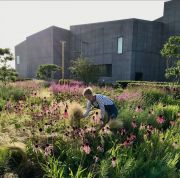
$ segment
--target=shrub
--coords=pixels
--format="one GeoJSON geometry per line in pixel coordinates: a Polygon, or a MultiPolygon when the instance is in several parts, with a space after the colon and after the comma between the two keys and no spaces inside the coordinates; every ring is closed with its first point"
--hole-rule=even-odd
{"type": "Polygon", "coordinates": [[[87,84],[90,83],[95,83],[97,82],[99,77],[101,73],[101,71],[98,65],[95,65],[88,60],[88,59],[81,57],[77,59],[72,61],[72,66],[69,68],[73,76],[80,80],[81,80],[87,84]]]}
{"type": "Polygon", "coordinates": [[[39,79],[48,80],[48,81],[53,79],[56,72],[60,71],[61,69],[62,68],[57,65],[53,64],[42,64],[44,65],[40,65],[37,72],[37,76],[39,79]]]}

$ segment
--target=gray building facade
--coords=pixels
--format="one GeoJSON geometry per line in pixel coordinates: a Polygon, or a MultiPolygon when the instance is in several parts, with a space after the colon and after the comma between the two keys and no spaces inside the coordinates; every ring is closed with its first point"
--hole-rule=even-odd
{"type": "MultiPolygon", "coordinates": [[[[16,68],[22,78],[23,77],[34,78],[36,74],[38,66],[42,64],[53,63],[61,66],[62,61],[61,46],[60,41],[66,41],[65,48],[65,77],[69,79],[70,75],[68,68],[71,64],[70,61],[76,59],[80,56],[85,57],[96,65],[98,65],[105,70],[104,75],[100,78],[106,81],[129,80],[165,81],[164,74],[166,66],[165,61],[160,55],[160,51],[170,35],[180,35],[180,1],[176,0],[172,0],[164,3],[164,15],[157,20],[151,21],[136,19],[130,19],[96,23],[71,26],[69,31],[55,26],[50,27],[26,38],[26,40],[15,47],[16,63],[16,68]]],[[[61,78],[61,74],[57,74],[56,78],[61,78]]]]}
{"type": "MultiPolygon", "coordinates": [[[[70,31],[57,27],[53,26],[48,28],[30,36],[26,38],[27,39],[15,47],[16,63],[15,61],[16,67],[16,69],[21,77],[31,78],[35,78],[38,67],[43,64],[55,64],[61,66],[62,62],[61,55],[62,57],[61,42],[62,41],[66,41],[66,45],[64,53],[65,59],[65,63],[64,65],[66,69],[70,65],[69,63],[70,55],[69,50],[70,52],[70,31]]],[[[67,70],[65,70],[65,76],[66,78],[70,75],[69,74],[67,70]]],[[[60,77],[60,73],[56,77],[56,78],[60,77]]]]}

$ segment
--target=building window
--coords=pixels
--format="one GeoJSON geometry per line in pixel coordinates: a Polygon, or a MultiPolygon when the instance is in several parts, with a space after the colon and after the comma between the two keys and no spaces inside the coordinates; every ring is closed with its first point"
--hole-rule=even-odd
{"type": "Polygon", "coordinates": [[[16,63],[19,64],[20,64],[20,56],[16,56],[16,63]]]}
{"type": "Polygon", "coordinates": [[[100,70],[100,76],[103,77],[112,77],[112,64],[104,64],[102,65],[98,65],[100,70]]]}
{"type": "Polygon", "coordinates": [[[122,54],[123,50],[122,52],[123,48],[123,38],[122,37],[118,37],[118,54],[122,54]]]}
{"type": "Polygon", "coordinates": [[[135,72],[135,80],[138,81],[142,81],[143,79],[143,73],[141,72],[135,72]]]}

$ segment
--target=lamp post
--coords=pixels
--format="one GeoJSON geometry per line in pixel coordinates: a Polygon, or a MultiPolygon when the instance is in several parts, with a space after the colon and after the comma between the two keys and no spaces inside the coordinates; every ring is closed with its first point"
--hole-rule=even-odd
{"type": "Polygon", "coordinates": [[[62,64],[62,78],[64,81],[64,49],[66,41],[60,41],[61,45],[62,49],[61,47],[62,57],[62,62],[61,60],[62,64]]]}

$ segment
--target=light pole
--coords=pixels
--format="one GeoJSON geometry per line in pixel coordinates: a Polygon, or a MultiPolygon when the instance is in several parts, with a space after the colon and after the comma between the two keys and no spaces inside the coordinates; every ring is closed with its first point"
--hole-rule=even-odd
{"type": "Polygon", "coordinates": [[[64,49],[66,41],[60,41],[62,49],[61,47],[62,52],[61,50],[62,54],[62,62],[61,60],[62,64],[62,78],[64,81],[64,49]]]}

